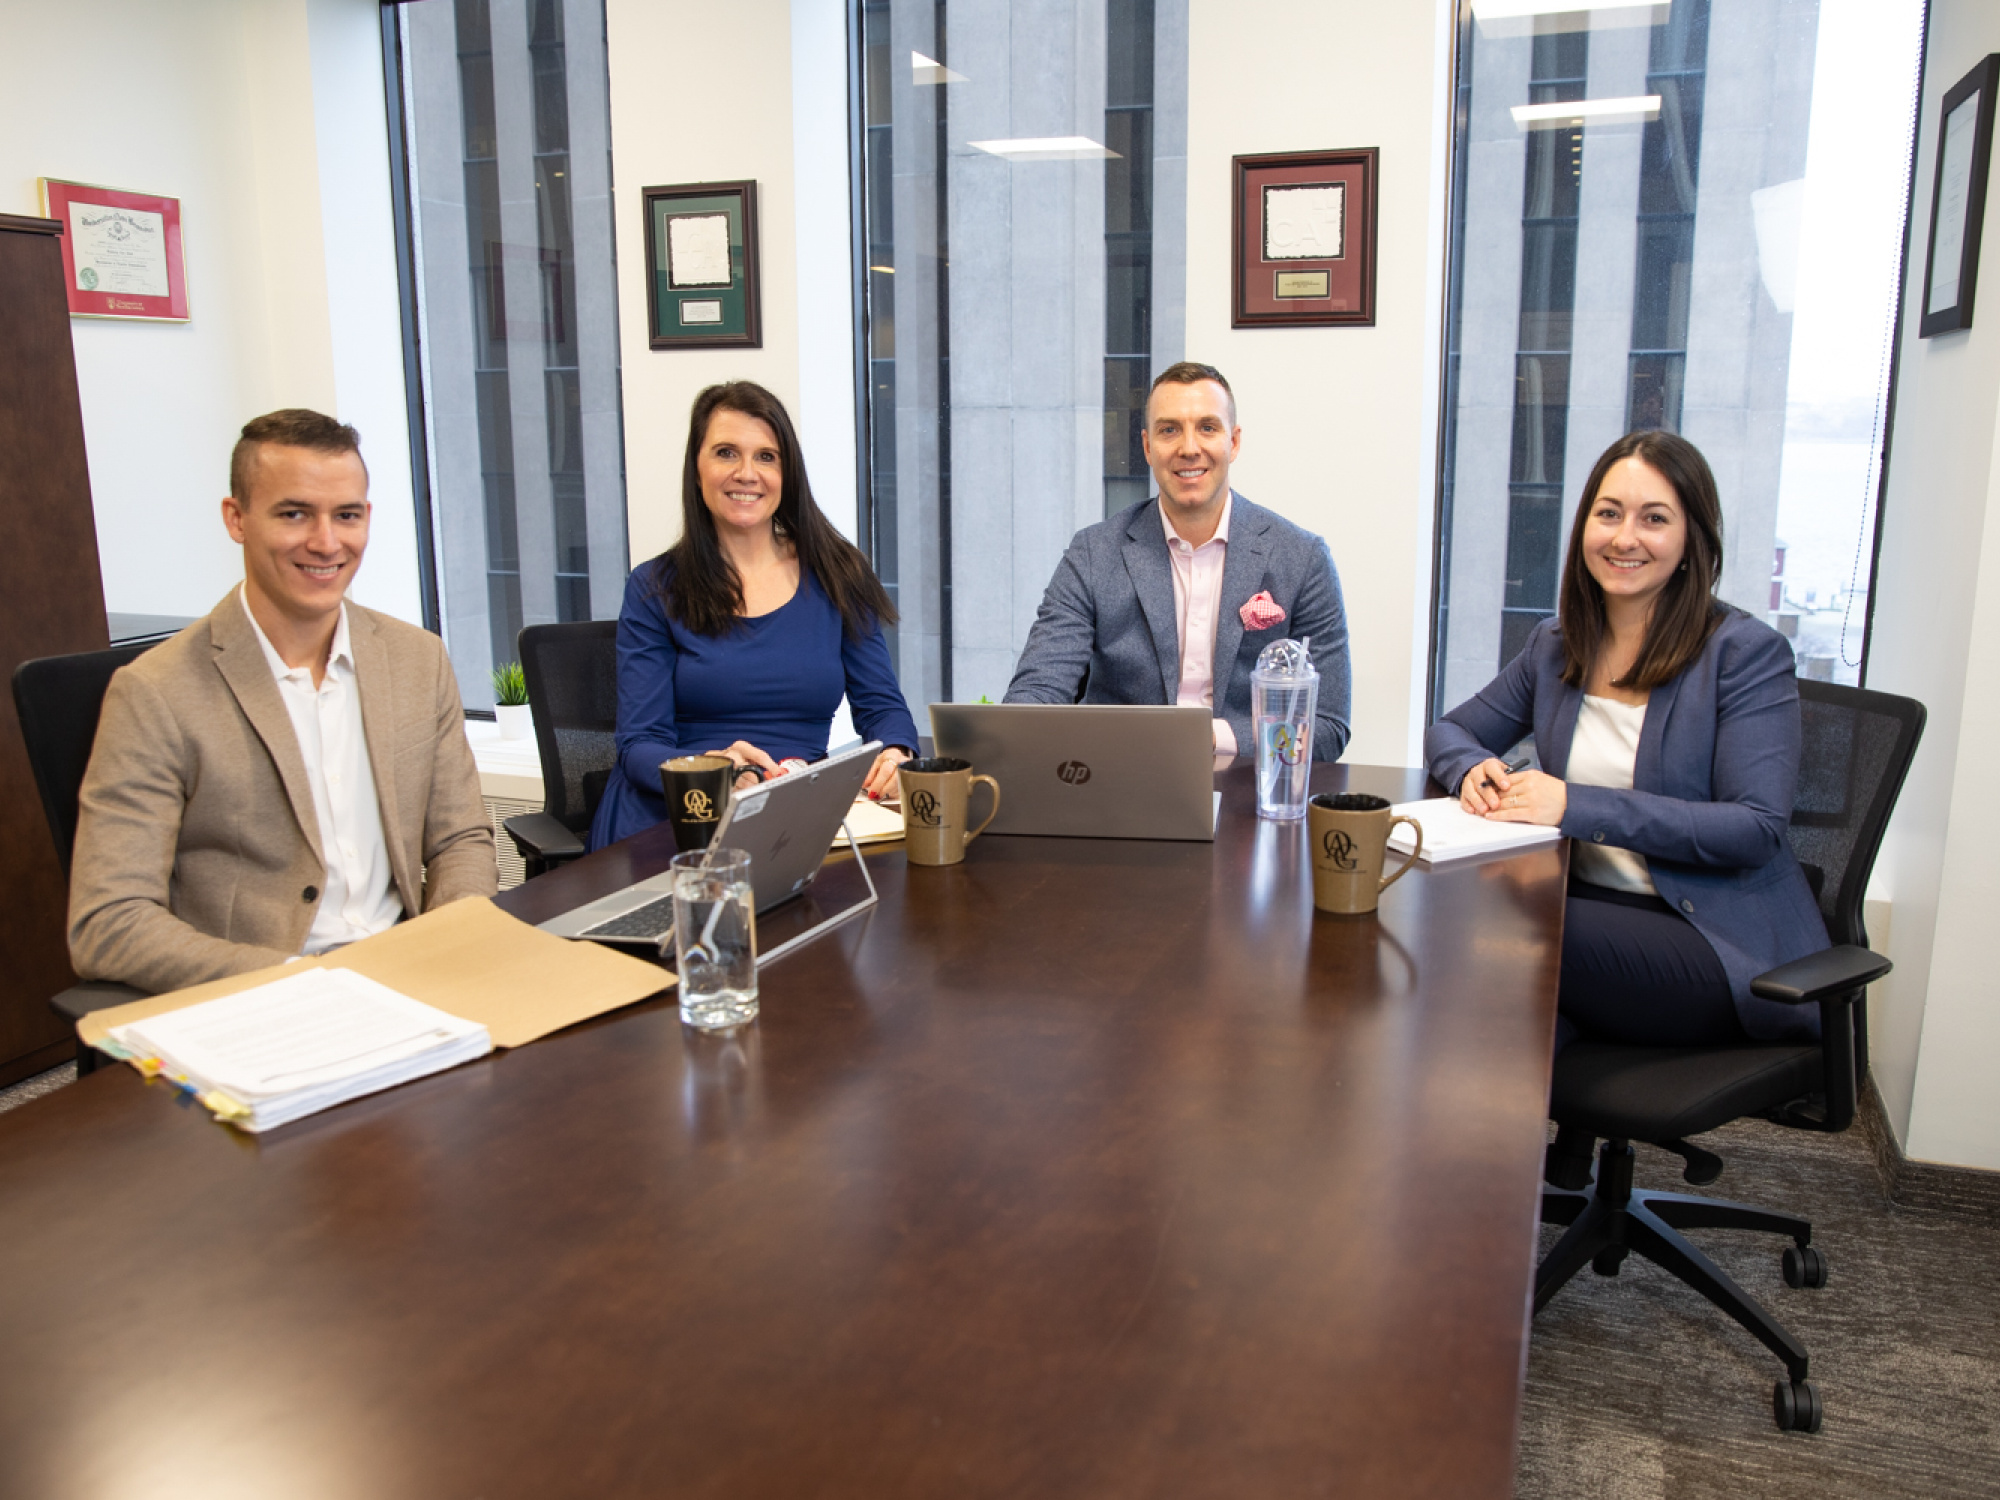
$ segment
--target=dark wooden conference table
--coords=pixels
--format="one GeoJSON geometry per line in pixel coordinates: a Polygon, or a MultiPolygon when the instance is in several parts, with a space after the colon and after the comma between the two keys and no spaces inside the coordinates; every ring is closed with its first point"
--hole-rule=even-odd
{"type": "MultiPolygon", "coordinates": [[[[911,869],[893,846],[870,857],[881,906],[763,972],[761,1019],[730,1038],[694,1034],[661,999],[253,1139],[230,1132],[167,1088],[113,1067],[0,1117],[0,1495],[28,1497],[997,1496],[1509,1496],[1526,1340],[1564,879],[1560,848],[1404,878],[1372,919],[1314,913],[1300,827],[1257,822],[1242,767],[1223,773],[1220,834],[1210,845],[986,837],[956,869],[911,869]]],[[[672,850],[662,829],[505,894],[504,907],[535,920],[657,868],[672,850]]],[[[1314,786],[1421,796],[1420,772],[1318,767],[1314,786]]],[[[856,874],[848,863],[816,888],[830,907],[856,874]]]]}

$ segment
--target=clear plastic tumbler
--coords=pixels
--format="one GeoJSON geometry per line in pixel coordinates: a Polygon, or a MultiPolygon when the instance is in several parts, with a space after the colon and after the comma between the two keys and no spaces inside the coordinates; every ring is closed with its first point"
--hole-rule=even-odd
{"type": "Polygon", "coordinates": [[[1312,752],[1312,737],[1319,675],[1310,658],[1307,640],[1280,640],[1261,652],[1252,675],[1252,718],[1259,817],[1278,820],[1296,820],[1305,817],[1312,752]]]}
{"type": "Polygon", "coordinates": [[[675,936],[681,1019],[704,1031],[726,1030],[755,1019],[758,1012],[755,917],[749,853],[731,848],[715,847],[679,855],[673,859],[675,936]]]}

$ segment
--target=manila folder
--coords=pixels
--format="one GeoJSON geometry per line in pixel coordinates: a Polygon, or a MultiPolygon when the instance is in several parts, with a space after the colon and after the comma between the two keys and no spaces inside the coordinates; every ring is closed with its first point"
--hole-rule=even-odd
{"type": "Polygon", "coordinates": [[[111,1027],[237,992],[309,967],[347,968],[445,1012],[486,1026],[495,1047],[515,1047],[656,994],[675,983],[673,974],[602,945],[557,938],[510,916],[485,898],[468,898],[435,909],[368,938],[320,955],[89,1013],[77,1023],[80,1038],[86,1045],[99,1046],[111,1027]]]}

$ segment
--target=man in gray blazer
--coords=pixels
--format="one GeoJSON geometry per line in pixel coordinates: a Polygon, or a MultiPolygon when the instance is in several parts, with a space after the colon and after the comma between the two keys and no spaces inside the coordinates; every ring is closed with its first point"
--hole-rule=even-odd
{"type": "Polygon", "coordinates": [[[1252,754],[1251,673],[1259,654],[1276,639],[1310,637],[1309,652],[1320,675],[1313,746],[1314,759],[1335,761],[1349,741],[1350,679],[1347,632],[1338,578],[1324,540],[1231,491],[1227,474],[1242,444],[1232,394],[1224,377],[1211,366],[1180,362],[1159,374],[1149,395],[1143,443],[1160,495],[1077,533],[1055,571],[1004,698],[1008,703],[1201,704],[1210,708],[1217,752],[1252,754]]]}
{"type": "Polygon", "coordinates": [[[312,411],[275,411],[246,424],[231,461],[231,495],[221,503],[225,527],[244,550],[245,578],[208,616],[124,667],[110,682],[81,796],[72,868],[69,943],[77,974],[160,992],[277,964],[382,931],[401,918],[463,897],[492,895],[497,885],[494,840],[465,733],[456,680],[437,636],[343,600],[368,540],[367,474],[354,429],[312,411]]]}

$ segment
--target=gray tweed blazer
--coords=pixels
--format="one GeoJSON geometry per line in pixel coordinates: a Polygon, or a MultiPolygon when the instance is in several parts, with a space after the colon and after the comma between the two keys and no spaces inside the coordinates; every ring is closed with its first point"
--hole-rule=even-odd
{"type": "MultiPolygon", "coordinates": [[[[1179,644],[1172,569],[1157,500],[1146,500],[1076,534],[1048,586],[1004,700],[1012,703],[1172,704],[1180,681],[1179,644]]],[[[1310,636],[1310,654],[1320,675],[1313,745],[1314,760],[1337,761],[1349,740],[1350,674],[1347,630],[1338,576],[1324,540],[1234,492],[1214,653],[1214,715],[1230,723],[1240,755],[1252,754],[1250,675],[1259,653],[1275,640],[1310,636]],[[1286,621],[1258,632],[1246,629],[1239,608],[1264,590],[1287,612],[1286,621]]]]}

